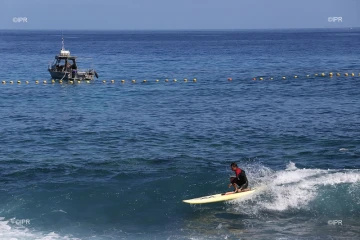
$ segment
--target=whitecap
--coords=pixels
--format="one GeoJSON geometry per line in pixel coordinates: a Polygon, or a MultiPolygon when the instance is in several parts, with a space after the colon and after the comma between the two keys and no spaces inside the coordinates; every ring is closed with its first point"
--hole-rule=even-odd
{"type": "Polygon", "coordinates": [[[292,209],[308,209],[310,204],[318,195],[319,188],[326,186],[335,186],[341,184],[355,184],[360,183],[360,170],[356,169],[348,170],[339,170],[331,169],[327,170],[319,169],[300,169],[296,168],[295,163],[290,162],[287,166],[285,170],[275,171],[269,171],[267,175],[259,177],[251,174],[250,171],[248,178],[251,182],[256,182],[255,186],[256,190],[255,194],[251,195],[247,198],[236,200],[229,203],[234,204],[236,209],[240,212],[251,214],[255,214],[259,211],[263,210],[284,211],[292,209]]]}

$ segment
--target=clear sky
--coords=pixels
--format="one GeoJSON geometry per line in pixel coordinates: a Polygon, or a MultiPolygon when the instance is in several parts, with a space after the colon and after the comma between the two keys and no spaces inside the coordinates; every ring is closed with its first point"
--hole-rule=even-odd
{"type": "Polygon", "coordinates": [[[50,29],[61,30],[80,29],[89,30],[93,29],[102,30],[141,30],[216,29],[263,29],[286,28],[317,28],[360,27],[360,0],[0,0],[0,29],[50,29]],[[328,17],[342,17],[342,22],[329,22],[328,17]],[[14,22],[14,18],[26,17],[28,22],[14,22]]]}

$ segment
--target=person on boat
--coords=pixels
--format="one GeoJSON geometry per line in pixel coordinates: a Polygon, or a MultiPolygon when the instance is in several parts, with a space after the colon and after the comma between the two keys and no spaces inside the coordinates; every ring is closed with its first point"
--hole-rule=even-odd
{"type": "Polygon", "coordinates": [[[66,69],[70,71],[71,71],[71,64],[68,62],[66,65],[66,69]]]}
{"type": "Polygon", "coordinates": [[[64,65],[59,65],[58,71],[63,71],[64,69],[64,65]]]}
{"type": "Polygon", "coordinates": [[[234,162],[230,164],[232,171],[234,171],[236,175],[235,177],[231,177],[230,180],[230,184],[228,185],[229,189],[232,185],[234,188],[234,192],[238,192],[247,191],[248,183],[248,181],[244,170],[238,167],[236,163],[234,162]]]}

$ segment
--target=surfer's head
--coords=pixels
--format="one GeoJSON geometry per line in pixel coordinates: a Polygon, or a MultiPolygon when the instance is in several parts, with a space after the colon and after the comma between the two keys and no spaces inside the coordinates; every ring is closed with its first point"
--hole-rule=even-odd
{"type": "Polygon", "coordinates": [[[230,166],[231,166],[232,169],[234,169],[238,168],[237,164],[234,162],[232,162],[230,166]]]}

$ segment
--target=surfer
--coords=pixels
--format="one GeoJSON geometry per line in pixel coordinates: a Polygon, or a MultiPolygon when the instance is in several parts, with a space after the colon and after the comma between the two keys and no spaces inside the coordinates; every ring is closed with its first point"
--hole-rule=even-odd
{"type": "Polygon", "coordinates": [[[248,183],[248,181],[244,170],[238,167],[236,163],[234,161],[232,164],[231,162],[231,167],[232,171],[234,171],[236,175],[236,177],[231,177],[230,180],[229,189],[232,185],[234,188],[234,192],[238,192],[247,191],[248,183]]]}

